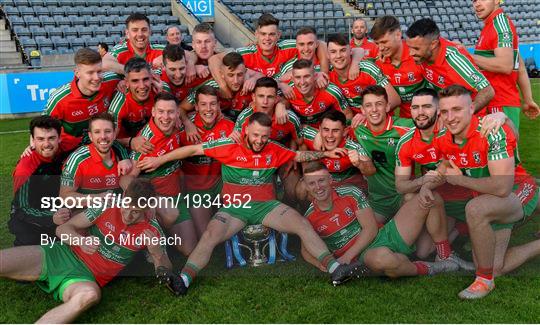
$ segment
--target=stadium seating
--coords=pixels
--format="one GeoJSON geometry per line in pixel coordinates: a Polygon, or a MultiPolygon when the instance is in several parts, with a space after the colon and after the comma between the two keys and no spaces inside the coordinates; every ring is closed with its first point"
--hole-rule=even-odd
{"type": "MultiPolygon", "coordinates": [[[[118,43],[124,36],[125,20],[129,14],[136,12],[146,13],[150,18],[155,35],[150,39],[155,42],[165,43],[164,31],[168,25],[179,25],[179,20],[171,14],[170,0],[156,0],[148,1],[128,0],[120,1],[108,0],[0,0],[0,6],[24,52],[28,53],[32,50],[38,49],[44,54],[68,53],[74,51],[83,46],[95,47],[98,42],[105,42],[111,47],[118,43]]],[[[180,26],[183,33],[187,35],[188,31],[186,26],[180,26]]]]}

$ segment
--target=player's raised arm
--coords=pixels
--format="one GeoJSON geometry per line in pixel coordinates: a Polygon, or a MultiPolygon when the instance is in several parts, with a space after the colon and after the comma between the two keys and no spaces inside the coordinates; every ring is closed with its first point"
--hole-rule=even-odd
{"type": "Polygon", "coordinates": [[[175,160],[180,160],[191,156],[204,155],[203,146],[202,144],[197,144],[195,145],[185,146],[177,149],[166,154],[158,157],[147,157],[137,163],[137,167],[149,173],[167,162],[175,160]]]}
{"type": "Polygon", "coordinates": [[[334,159],[342,157],[347,154],[347,150],[343,148],[336,148],[330,151],[297,151],[294,160],[297,162],[306,162],[316,160],[323,158],[334,158],[334,159]]]}

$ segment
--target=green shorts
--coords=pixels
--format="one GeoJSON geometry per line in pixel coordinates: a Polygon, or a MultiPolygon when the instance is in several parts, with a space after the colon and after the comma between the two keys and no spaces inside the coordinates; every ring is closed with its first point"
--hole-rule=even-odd
{"type": "Polygon", "coordinates": [[[377,198],[379,197],[372,195],[368,196],[369,203],[374,212],[383,216],[384,216],[386,221],[392,219],[397,213],[401,207],[402,201],[402,195],[397,195],[393,197],[383,197],[377,198]]]}
{"type": "Polygon", "coordinates": [[[186,199],[183,193],[181,198],[178,202],[177,209],[179,213],[179,214],[174,224],[179,224],[185,221],[193,219],[191,217],[191,215],[189,209],[188,210],[186,199]]]}
{"type": "Polygon", "coordinates": [[[367,247],[361,255],[360,260],[363,261],[365,254],[368,250],[381,247],[385,247],[396,253],[400,253],[406,255],[411,255],[416,249],[415,245],[407,245],[399,232],[395,223],[395,219],[392,219],[383,227],[379,230],[378,234],[371,244],[367,247]]]}
{"type": "Polygon", "coordinates": [[[84,263],[77,257],[67,245],[55,243],[52,247],[47,245],[41,246],[43,254],[42,270],[39,278],[36,284],[44,291],[48,293],[53,293],[54,299],[58,300],[62,300],[64,290],[70,285],[77,282],[96,282],[94,276],[84,263]]]}
{"type": "Polygon", "coordinates": [[[504,106],[503,105],[503,110],[506,115],[513,123],[517,131],[519,131],[520,123],[520,115],[521,109],[520,107],[504,106]]]}
{"type": "Polygon", "coordinates": [[[279,201],[275,200],[260,202],[262,201],[255,201],[247,203],[241,207],[234,207],[230,205],[226,207],[221,207],[218,212],[223,212],[228,214],[235,218],[240,220],[244,222],[248,225],[262,224],[262,223],[266,216],[272,212],[278,205],[283,204],[279,201]]]}

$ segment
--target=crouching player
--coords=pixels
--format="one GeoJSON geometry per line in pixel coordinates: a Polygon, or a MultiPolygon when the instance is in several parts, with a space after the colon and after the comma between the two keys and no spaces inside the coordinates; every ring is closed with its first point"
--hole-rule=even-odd
{"type": "Polygon", "coordinates": [[[155,197],[155,191],[148,180],[138,179],[132,182],[122,197],[131,199],[127,207],[115,207],[99,209],[88,209],[72,218],[57,228],[56,233],[61,241],[51,241],[46,245],[22,246],[0,250],[0,276],[17,280],[34,281],[42,289],[48,293],[53,293],[55,299],[64,301],[63,303],[47,312],[37,321],[43,323],[66,323],[71,322],[84,311],[99,302],[101,288],[114,278],[132,259],[138,251],[147,248],[152,258],[160,282],[166,283],[172,291],[175,285],[170,280],[171,263],[165,252],[165,248],[161,246],[163,235],[160,227],[152,216],[152,211],[138,205],[139,198],[155,197]],[[88,233],[88,236],[81,236],[82,232],[88,233]]]}
{"type": "MultiPolygon", "coordinates": [[[[331,175],[323,164],[319,162],[309,162],[304,168],[304,175],[303,180],[309,193],[312,198],[312,202],[305,215],[315,230],[324,241],[340,263],[350,263],[352,275],[359,276],[368,272],[366,268],[350,262],[356,260],[364,263],[372,272],[385,274],[390,277],[425,275],[433,275],[443,272],[454,271],[458,269],[458,265],[451,261],[447,260],[432,262],[417,261],[412,263],[407,256],[415,251],[414,244],[419,236],[426,222],[431,219],[440,217],[437,210],[442,209],[442,202],[441,198],[435,198],[426,205],[422,205],[416,197],[406,202],[389,222],[377,232],[377,224],[373,211],[370,207],[367,199],[359,189],[351,185],[339,186],[333,189],[331,175]]],[[[308,252],[302,246],[302,256],[310,263],[320,267],[320,263],[308,252]]]]}

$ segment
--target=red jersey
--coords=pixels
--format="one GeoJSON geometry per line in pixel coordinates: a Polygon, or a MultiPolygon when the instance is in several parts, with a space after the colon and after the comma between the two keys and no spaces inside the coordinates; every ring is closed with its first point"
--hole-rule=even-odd
{"type": "MultiPolygon", "coordinates": [[[[223,98],[220,94],[220,92],[218,92],[220,107],[221,111],[229,118],[233,121],[236,121],[241,112],[247,107],[248,107],[252,100],[252,91],[242,96],[242,91],[240,90],[234,93],[232,98],[223,98]]],[[[220,89],[218,83],[214,79],[210,79],[199,85],[201,86],[206,85],[211,86],[218,90],[220,89]]],[[[190,104],[195,105],[195,98],[198,87],[191,90],[187,99],[190,104]]]]}
{"type": "Polygon", "coordinates": [[[375,63],[386,76],[400,97],[401,101],[399,117],[406,118],[411,118],[410,108],[413,95],[418,90],[427,86],[427,84],[423,76],[421,67],[416,64],[412,56],[410,55],[409,48],[403,40],[402,43],[402,53],[400,63],[396,66],[393,65],[390,58],[380,59],[376,60],[375,63]]]}
{"type": "Polygon", "coordinates": [[[353,186],[339,186],[332,193],[332,208],[329,210],[322,210],[317,206],[316,201],[312,202],[305,214],[306,217],[314,229],[324,242],[336,258],[342,256],[356,241],[362,229],[361,225],[356,216],[356,212],[362,209],[369,208],[369,205],[365,196],[359,189],[353,186]]]}
{"type": "Polygon", "coordinates": [[[420,65],[425,79],[438,91],[451,85],[457,84],[466,88],[472,92],[473,99],[480,90],[489,86],[489,82],[473,62],[472,58],[468,52],[464,49],[459,48],[453,43],[441,37],[440,38],[440,50],[438,55],[433,63],[424,62],[420,65]]]}
{"type": "Polygon", "coordinates": [[[283,65],[297,55],[296,42],[295,40],[284,40],[277,43],[273,53],[269,56],[265,56],[257,45],[253,45],[237,49],[237,52],[242,55],[245,66],[249,69],[260,72],[264,75],[271,77],[280,72],[283,65]]]}
{"type": "Polygon", "coordinates": [[[200,85],[211,77],[206,78],[202,78],[196,77],[191,83],[187,83],[184,81],[182,85],[178,86],[174,85],[170,80],[164,68],[163,68],[156,73],[160,75],[160,79],[170,87],[170,91],[179,101],[183,101],[190,93],[192,89],[200,85]]]}
{"type": "MultiPolygon", "coordinates": [[[[221,163],[207,156],[194,156],[184,159],[182,167],[182,171],[184,172],[185,188],[187,191],[208,190],[217,184],[221,178],[221,163]]],[[[214,126],[210,128],[206,128],[198,113],[191,118],[198,130],[203,142],[227,138],[229,134],[233,131],[234,123],[226,118],[218,118],[214,126]]],[[[181,146],[192,145],[187,139],[186,131],[181,131],[180,136],[181,146]]]]}
{"type": "Polygon", "coordinates": [[[93,144],[89,144],[81,147],[74,151],[67,159],[64,166],[61,179],[62,186],[75,187],[79,193],[101,193],[110,190],[118,190],[120,187],[120,176],[118,172],[118,159],[113,148],[110,149],[111,159],[113,163],[111,166],[106,165],[99,153],[93,144]]]}
{"type": "MultiPolygon", "coordinates": [[[[131,158],[135,161],[140,161],[147,157],[159,157],[180,147],[180,133],[177,129],[169,135],[165,135],[155,124],[152,118],[137,135],[147,138],[154,146],[154,150],[150,153],[144,155],[138,152],[132,151],[131,158]]],[[[164,196],[175,196],[181,192],[180,183],[180,161],[172,161],[162,165],[152,172],[142,174],[143,176],[151,179],[157,193],[164,196]]]]}
{"type": "MultiPolygon", "coordinates": [[[[135,224],[127,225],[123,222],[120,208],[98,209],[88,208],[84,213],[87,218],[93,225],[87,229],[87,234],[99,238],[99,245],[97,251],[92,254],[85,253],[78,245],[69,246],[75,254],[88,268],[94,276],[98,285],[103,286],[113,279],[123,268],[129,264],[138,252],[146,247],[146,243],[143,239],[143,233],[148,229],[157,239],[166,237],[155,219],[149,219],[145,217],[143,220],[135,224]]],[[[166,250],[163,244],[161,249],[166,250]]]]}
{"type": "Polygon", "coordinates": [[[76,78],[52,92],[47,102],[45,109],[44,114],[59,119],[62,123],[62,127],[60,147],[63,152],[70,152],[80,145],[83,138],[86,134],[88,127],[88,122],[91,116],[107,111],[118,83],[121,79],[118,75],[111,73],[103,73],[103,81],[98,92],[90,97],[83,95],[78,88],[76,78]]]}
{"type": "Polygon", "coordinates": [[[361,94],[364,89],[365,88],[371,85],[378,85],[385,87],[388,83],[388,79],[375,64],[369,61],[359,61],[359,67],[360,71],[358,77],[352,81],[348,79],[344,80],[340,79],[340,78],[335,70],[330,71],[329,76],[330,82],[338,86],[345,97],[354,113],[361,113],[361,109],[362,99],[361,94]]]}
{"type": "Polygon", "coordinates": [[[275,173],[279,167],[295,158],[296,152],[284,147],[277,143],[270,140],[261,152],[254,152],[248,148],[244,143],[239,144],[230,138],[203,143],[204,154],[209,157],[216,159],[222,163],[222,174],[223,184],[222,195],[230,196],[230,200],[240,200],[241,202],[254,201],[267,201],[276,199],[273,182],[275,173]]]}
{"type": "MultiPolygon", "coordinates": [[[[292,111],[287,110],[288,116],[288,121],[284,124],[278,124],[275,119],[275,115],[272,116],[272,128],[270,138],[272,140],[280,143],[286,145],[290,143],[290,141],[297,141],[301,136],[301,130],[300,121],[296,115],[292,111]]],[[[249,121],[249,117],[254,113],[254,110],[251,106],[247,108],[239,115],[234,128],[236,131],[241,132],[242,136],[245,134],[245,131],[249,121]]]]}
{"type": "Polygon", "coordinates": [[[111,49],[110,53],[113,57],[117,59],[118,63],[125,65],[130,58],[136,57],[140,57],[144,59],[151,65],[154,60],[162,55],[163,50],[165,46],[157,44],[148,44],[145,50],[145,53],[141,56],[136,54],[129,40],[125,41],[115,46],[111,49]]]}
{"type": "Polygon", "coordinates": [[[348,107],[348,104],[340,89],[335,85],[330,83],[325,89],[319,89],[315,87],[314,91],[314,95],[311,101],[306,101],[303,96],[294,85],[292,82],[288,85],[292,86],[295,97],[295,99],[289,100],[290,105],[300,119],[301,124],[311,126],[317,128],[320,124],[323,113],[330,109],[334,109],[341,112],[348,107]]]}
{"type": "Polygon", "coordinates": [[[509,74],[499,73],[482,70],[482,72],[493,87],[495,91],[495,95],[488,105],[489,112],[496,111],[502,111],[502,106],[507,106],[520,107],[520,95],[517,86],[519,64],[518,41],[518,37],[515,26],[508,16],[499,8],[491,13],[484,21],[484,25],[475,48],[475,54],[478,55],[491,58],[495,56],[494,49],[501,48],[509,48],[513,49],[514,55],[514,61],[513,71],[509,74]]]}
{"type": "Polygon", "coordinates": [[[369,41],[367,37],[363,38],[359,43],[353,36],[350,41],[350,48],[361,48],[365,50],[365,55],[363,59],[373,59],[377,57],[378,53],[378,47],[373,41],[369,41]]]}

